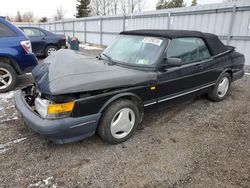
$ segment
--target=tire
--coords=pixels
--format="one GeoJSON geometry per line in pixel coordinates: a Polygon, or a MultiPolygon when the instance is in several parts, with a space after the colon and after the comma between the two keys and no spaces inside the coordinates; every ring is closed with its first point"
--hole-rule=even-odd
{"type": "Polygon", "coordinates": [[[58,50],[58,47],[54,45],[50,45],[46,47],[45,52],[45,56],[48,57],[50,55],[52,54],[50,53],[58,50]]]}
{"type": "Polygon", "coordinates": [[[217,102],[221,101],[226,98],[230,90],[231,82],[231,75],[228,73],[223,73],[219,78],[216,84],[208,93],[208,98],[213,101],[217,102]]]}
{"type": "Polygon", "coordinates": [[[0,93],[9,91],[14,89],[14,88],[16,84],[17,74],[14,68],[10,65],[9,64],[0,62],[0,93]]]}
{"type": "Polygon", "coordinates": [[[114,102],[105,110],[103,114],[99,125],[97,131],[102,140],[110,144],[118,144],[123,142],[129,139],[133,134],[135,130],[136,130],[140,120],[140,117],[138,108],[132,101],[125,99],[121,99],[114,102]],[[126,125],[128,126],[123,126],[126,125]]]}

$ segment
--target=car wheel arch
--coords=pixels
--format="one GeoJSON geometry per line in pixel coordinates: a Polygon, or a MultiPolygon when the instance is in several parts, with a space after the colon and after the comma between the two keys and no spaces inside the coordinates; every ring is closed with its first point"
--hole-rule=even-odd
{"type": "Polygon", "coordinates": [[[11,57],[0,54],[0,62],[8,64],[12,66],[18,75],[19,73],[20,75],[21,71],[16,61],[12,58],[11,57]]]}
{"type": "Polygon", "coordinates": [[[140,97],[133,93],[125,92],[127,93],[121,93],[114,96],[107,101],[105,103],[100,110],[99,113],[101,113],[106,109],[114,102],[121,99],[126,99],[130,100],[136,104],[139,110],[140,116],[140,121],[141,123],[144,113],[144,109],[143,102],[140,97]]]}
{"type": "Polygon", "coordinates": [[[223,70],[218,77],[216,81],[216,84],[220,78],[224,73],[228,73],[231,77],[232,80],[233,72],[230,68],[226,68],[228,69],[223,70]]]}
{"type": "Polygon", "coordinates": [[[46,52],[47,47],[51,46],[55,46],[58,50],[59,48],[60,47],[56,44],[52,43],[48,43],[44,48],[44,55],[46,52]]]}

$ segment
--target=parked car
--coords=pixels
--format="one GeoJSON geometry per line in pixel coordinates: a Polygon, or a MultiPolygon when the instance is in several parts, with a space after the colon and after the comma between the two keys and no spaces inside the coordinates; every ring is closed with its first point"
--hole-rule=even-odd
{"type": "Polygon", "coordinates": [[[56,34],[55,34],[44,29],[43,29],[36,27],[19,27],[30,39],[32,44],[33,52],[34,52],[36,56],[48,56],[52,53],[62,48],[66,48],[66,38],[64,35],[56,34]]]}
{"type": "Polygon", "coordinates": [[[139,30],[122,32],[117,39],[97,58],[69,50],[61,50],[48,57],[43,64],[38,65],[32,72],[35,84],[18,91],[15,95],[16,106],[26,124],[37,132],[48,137],[58,143],[67,143],[86,138],[93,135],[97,132],[102,139],[111,144],[121,143],[132,136],[143,117],[143,109],[148,106],[163,102],[168,102],[186,96],[194,96],[207,93],[210,100],[221,101],[227,96],[231,83],[244,76],[244,55],[237,53],[233,47],[225,46],[216,35],[194,31],[166,30],[139,30]]]}
{"type": "Polygon", "coordinates": [[[33,67],[37,65],[37,60],[32,51],[31,44],[29,38],[19,29],[15,26],[9,22],[3,17],[0,17],[0,93],[9,91],[14,88],[16,83],[17,75],[23,74],[32,71],[33,67]]]}

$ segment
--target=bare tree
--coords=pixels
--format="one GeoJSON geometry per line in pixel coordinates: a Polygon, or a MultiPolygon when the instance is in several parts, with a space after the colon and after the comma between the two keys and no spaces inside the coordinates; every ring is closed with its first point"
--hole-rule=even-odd
{"type": "Polygon", "coordinates": [[[110,4],[109,1],[111,0],[92,0],[90,5],[91,7],[92,14],[96,16],[101,15],[107,15],[109,12],[110,8],[110,4]]]}
{"type": "Polygon", "coordinates": [[[100,0],[91,0],[91,1],[90,5],[91,13],[93,16],[97,16],[101,15],[100,5],[101,7],[100,2],[100,0]]]}
{"type": "Polygon", "coordinates": [[[112,14],[115,15],[120,13],[125,14],[129,13],[133,13],[136,11],[141,11],[145,5],[145,0],[91,0],[91,11],[92,15],[97,15],[95,16],[102,15],[108,15],[112,14]]]}
{"type": "Polygon", "coordinates": [[[39,19],[39,22],[43,23],[48,22],[48,18],[46,17],[41,17],[43,18],[39,19]]]}
{"type": "Polygon", "coordinates": [[[238,0],[224,0],[224,2],[236,2],[240,0],[238,0]]]}
{"type": "Polygon", "coordinates": [[[29,11],[30,12],[25,12],[22,17],[22,21],[25,22],[34,22],[35,19],[34,16],[33,12],[29,11]]]}
{"type": "Polygon", "coordinates": [[[22,16],[20,12],[18,10],[17,13],[15,17],[15,22],[22,22],[22,16]]]}
{"type": "Polygon", "coordinates": [[[107,15],[108,13],[109,5],[109,1],[107,0],[100,0],[101,15],[107,15]]]}
{"type": "Polygon", "coordinates": [[[119,5],[120,3],[121,12],[124,14],[128,13],[127,12],[127,0],[120,0],[119,3],[120,1],[119,5]]]}
{"type": "Polygon", "coordinates": [[[14,22],[15,21],[15,17],[14,17],[11,15],[7,15],[6,18],[8,21],[14,22]]]}
{"type": "Polygon", "coordinates": [[[62,20],[64,18],[65,12],[62,7],[59,7],[58,9],[57,7],[56,14],[54,17],[54,20],[58,21],[56,20],[62,20]]]}
{"type": "Polygon", "coordinates": [[[111,0],[111,4],[110,2],[111,7],[113,7],[112,12],[114,12],[112,13],[116,15],[117,13],[118,15],[118,6],[119,0],[111,0]]]}

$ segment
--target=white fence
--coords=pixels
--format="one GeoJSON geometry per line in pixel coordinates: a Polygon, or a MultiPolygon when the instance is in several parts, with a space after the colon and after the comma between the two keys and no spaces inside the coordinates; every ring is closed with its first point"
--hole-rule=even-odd
{"type": "Polygon", "coordinates": [[[80,41],[85,42],[103,45],[107,45],[110,44],[117,34],[123,30],[146,29],[179,29],[196,30],[213,33],[217,34],[225,44],[229,45],[236,46],[237,50],[245,54],[246,58],[246,64],[250,65],[250,0],[246,0],[244,1],[239,1],[231,3],[225,3],[205,5],[200,5],[193,7],[189,7],[170,9],[140,13],[136,13],[132,15],[123,15],[99,17],[93,17],[65,20],[38,24],[16,23],[19,26],[23,25],[38,26],[53,32],[63,34],[67,36],[74,36],[78,37],[80,41]]]}

